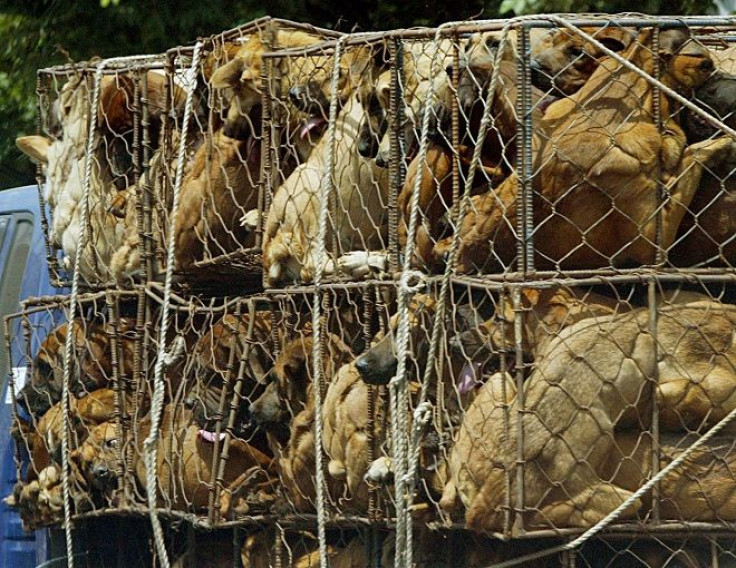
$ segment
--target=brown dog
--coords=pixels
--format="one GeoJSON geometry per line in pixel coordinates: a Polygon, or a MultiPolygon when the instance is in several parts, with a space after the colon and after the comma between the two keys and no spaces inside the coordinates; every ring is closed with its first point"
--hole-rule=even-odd
{"type": "MultiPolygon", "coordinates": [[[[78,319],[72,325],[74,336],[75,364],[71,375],[70,392],[74,395],[80,395],[107,386],[113,377],[113,354],[105,323],[78,319]]],[[[63,385],[65,346],[69,325],[65,323],[60,325],[46,336],[34,360],[33,370],[30,381],[17,395],[17,404],[23,406],[31,415],[39,417],[60,400],[63,385]]],[[[134,332],[135,322],[124,318],[118,324],[117,339],[119,351],[117,361],[122,362],[120,372],[132,377],[135,345],[134,332]]]]}
{"type": "MultiPolygon", "coordinates": [[[[6,503],[10,506],[18,507],[24,525],[30,528],[48,525],[61,520],[63,513],[60,481],[61,472],[58,464],[62,463],[61,448],[62,422],[61,403],[57,403],[42,416],[33,429],[21,424],[19,433],[13,433],[17,443],[25,445],[31,458],[24,481],[16,484],[13,495],[6,503]]],[[[103,422],[113,420],[115,413],[115,392],[110,389],[100,389],[78,399],[71,397],[69,403],[70,413],[73,418],[69,443],[71,448],[79,447],[83,443],[92,427],[103,422]]],[[[85,497],[75,494],[73,498],[77,504],[77,510],[83,510],[85,497]]],[[[83,489],[84,485],[72,470],[72,479],[76,486],[83,489]]]]}
{"type": "Polygon", "coordinates": [[[205,431],[214,432],[218,422],[227,423],[236,380],[241,367],[243,372],[241,389],[233,429],[235,435],[248,439],[254,434],[248,407],[262,392],[264,379],[273,365],[272,350],[272,327],[271,312],[266,310],[255,310],[252,315],[247,312],[240,315],[226,314],[200,337],[193,349],[192,366],[186,370],[188,389],[185,405],[191,410],[195,420],[205,431]],[[226,417],[218,417],[224,396],[226,417]]]}
{"type": "MultiPolygon", "coordinates": [[[[282,484],[289,502],[297,512],[306,513],[315,511],[316,491],[314,482],[315,458],[314,420],[315,414],[313,391],[313,352],[314,340],[311,335],[288,342],[278,357],[270,373],[271,379],[262,396],[251,404],[250,413],[253,420],[269,432],[273,441],[272,450],[278,456],[282,484]]],[[[330,382],[338,369],[354,358],[350,348],[335,335],[329,333],[323,346],[323,373],[326,382],[330,382]]]]}
{"type": "MultiPolygon", "coordinates": [[[[212,463],[216,444],[207,440],[198,426],[192,422],[190,414],[175,405],[168,405],[164,408],[158,444],[157,472],[159,496],[164,506],[177,510],[200,511],[209,506],[210,490],[214,490],[215,478],[213,466],[219,467],[218,463],[212,463]]],[[[107,422],[92,429],[88,438],[81,447],[70,454],[70,459],[77,464],[90,485],[102,489],[107,495],[115,487],[119,447],[124,441],[119,438],[115,424],[107,422]]],[[[233,493],[245,491],[252,487],[254,478],[268,476],[273,460],[242,440],[230,439],[229,456],[223,472],[220,500],[216,505],[224,519],[230,511],[233,493]]],[[[134,443],[133,462],[130,466],[140,487],[146,489],[146,470],[143,455],[143,442],[150,433],[150,418],[144,418],[137,426],[134,443]]]]}
{"type": "MultiPolygon", "coordinates": [[[[736,143],[726,138],[696,144],[686,149],[684,132],[673,118],[665,120],[666,134],[660,133],[651,118],[651,87],[634,72],[606,58],[582,88],[572,96],[554,103],[546,110],[534,147],[535,191],[541,198],[534,208],[536,228],[535,239],[538,267],[588,268],[628,263],[652,264],[658,250],[656,235],[658,200],[656,190],[657,172],[661,172],[670,196],[661,212],[662,230],[661,246],[666,250],[674,241],[679,224],[698,186],[704,167],[731,154],[736,143]],[[625,124],[612,136],[606,124],[625,124]],[[604,102],[616,100],[615,106],[604,102]],[[582,144],[587,152],[578,151],[582,144]]],[[[486,266],[489,256],[495,265],[507,266],[515,254],[516,238],[512,229],[517,209],[518,179],[513,173],[497,189],[474,198],[472,207],[460,226],[461,240],[459,247],[457,270],[463,272],[486,266]]],[[[666,62],[660,78],[664,83],[683,92],[696,88],[706,80],[714,67],[709,51],[692,41],[685,30],[668,30],[661,35],[660,56],[666,62]]],[[[651,30],[645,29],[623,54],[625,59],[651,75],[654,64],[650,50],[651,30]]],[[[435,246],[435,254],[442,256],[448,253],[452,240],[446,239],[435,246]]],[[[664,116],[671,116],[672,101],[662,95],[660,103],[664,116]]]]}
{"type": "MultiPolygon", "coordinates": [[[[598,66],[600,59],[606,55],[602,51],[587,40],[564,28],[548,31],[537,41],[532,43],[530,64],[532,72],[532,82],[537,88],[547,91],[554,89],[564,96],[570,96],[579,90],[587,81],[598,66]]],[[[635,37],[635,30],[612,26],[595,28],[581,27],[580,29],[613,51],[618,52],[628,48],[635,37]]]]}
{"type": "MultiPolygon", "coordinates": [[[[712,302],[697,302],[660,308],[656,349],[648,331],[649,313],[646,308],[612,316],[584,319],[558,333],[536,357],[536,367],[526,382],[523,421],[525,469],[524,483],[527,526],[586,527],[596,523],[632,494],[609,479],[602,479],[594,472],[600,472],[610,456],[614,430],[648,423],[651,401],[648,382],[656,366],[659,380],[657,392],[661,428],[668,430],[696,430],[709,428],[736,406],[736,348],[731,337],[736,314],[733,307],[712,302]]],[[[500,374],[482,388],[466,413],[449,465],[451,478],[442,501],[451,508],[457,494],[467,509],[466,521],[474,531],[496,531],[504,526],[503,502],[505,477],[517,455],[518,421],[511,419],[508,433],[504,433],[503,405],[510,404],[511,417],[518,411],[507,379],[500,374]]],[[[642,504],[637,500],[623,515],[631,517],[642,504]]],[[[513,502],[517,487],[512,475],[510,497],[513,502]]]]}
{"type": "MultiPolygon", "coordinates": [[[[677,266],[736,265],[736,244],[734,240],[736,209],[735,181],[732,172],[736,164],[736,157],[728,156],[720,162],[712,163],[701,179],[700,184],[679,228],[677,241],[668,253],[670,261],[677,266]]],[[[714,75],[696,91],[696,103],[731,127],[736,127],[736,76],[720,72],[714,75]]],[[[692,143],[719,136],[719,131],[693,112],[689,112],[687,123],[688,140],[692,143]]]]}

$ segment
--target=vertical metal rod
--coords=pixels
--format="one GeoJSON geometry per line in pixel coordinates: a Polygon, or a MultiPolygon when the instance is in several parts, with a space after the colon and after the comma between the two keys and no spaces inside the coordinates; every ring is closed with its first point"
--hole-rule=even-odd
{"type": "MultiPolygon", "coordinates": [[[[453,153],[452,164],[452,209],[450,217],[455,225],[455,227],[459,227],[461,220],[457,218],[460,206],[460,188],[461,184],[460,173],[459,153],[460,139],[459,101],[457,96],[452,96],[451,99],[451,141],[453,153]]],[[[459,38],[456,34],[453,38],[453,62],[451,80],[452,92],[456,95],[460,79],[460,51],[459,38]]],[[[440,128],[441,124],[436,126],[440,128]]]]}
{"type": "MultiPolygon", "coordinates": [[[[215,437],[211,467],[212,477],[210,487],[208,519],[212,525],[220,521],[220,495],[222,487],[222,479],[220,474],[224,472],[224,463],[220,464],[221,453],[220,435],[223,429],[223,421],[227,397],[230,386],[234,381],[233,376],[235,364],[235,356],[240,338],[242,319],[242,304],[238,301],[234,314],[234,321],[228,355],[228,360],[217,412],[215,418],[215,437]]],[[[250,348],[249,344],[253,331],[254,318],[250,317],[247,325],[246,348],[250,348]]],[[[230,439],[226,436],[223,445],[227,445],[230,439]]],[[[222,324],[224,325],[227,314],[223,314],[222,324]]]]}
{"type": "MultiPolygon", "coordinates": [[[[654,78],[658,81],[651,86],[652,92],[652,106],[653,116],[657,131],[660,135],[664,135],[661,104],[661,93],[659,87],[659,82],[661,79],[661,73],[659,57],[659,34],[660,30],[658,25],[654,25],[652,32],[652,43],[651,48],[654,55],[652,58],[654,67],[654,78]]],[[[656,252],[654,261],[657,266],[661,266],[666,261],[667,253],[662,247],[662,232],[663,228],[662,209],[664,202],[667,198],[665,185],[662,179],[661,160],[657,160],[655,173],[657,185],[658,206],[656,210],[656,227],[655,248],[656,252]]]]}
{"type": "Polygon", "coordinates": [[[389,270],[392,275],[399,267],[398,220],[397,200],[403,186],[405,175],[405,143],[403,139],[404,123],[404,98],[403,87],[404,53],[402,40],[394,39],[389,41],[389,49],[391,61],[391,93],[389,109],[390,144],[388,214],[389,232],[388,230],[389,270]]]}
{"type": "Polygon", "coordinates": [[[529,63],[530,47],[529,30],[526,26],[520,25],[515,28],[518,37],[517,54],[517,71],[519,83],[519,90],[517,94],[516,110],[519,121],[517,128],[517,171],[520,192],[517,196],[517,232],[518,270],[524,274],[534,271],[533,221],[532,148],[531,69],[529,63]]]}
{"type": "Polygon", "coordinates": [[[516,471],[516,508],[515,525],[517,534],[525,533],[523,515],[525,510],[524,471],[525,466],[524,457],[524,438],[523,421],[525,410],[523,385],[524,379],[524,363],[522,345],[523,321],[523,312],[521,286],[515,285],[510,288],[514,312],[515,362],[516,395],[517,448],[516,471]]]}
{"type": "MultiPolygon", "coordinates": [[[[659,359],[658,336],[658,298],[656,282],[652,281],[648,285],[649,332],[652,338],[653,352],[650,357],[654,357],[653,376],[649,378],[650,386],[650,395],[652,403],[651,430],[651,477],[656,476],[660,469],[660,447],[659,424],[658,392],[659,386],[659,368],[657,363],[659,359]]],[[[660,520],[660,483],[658,482],[652,487],[652,522],[656,525],[660,520]]]]}
{"type": "MultiPolygon", "coordinates": [[[[44,237],[45,251],[52,283],[57,286],[61,284],[60,271],[56,254],[52,252],[50,240],[50,228],[46,208],[48,204],[44,196],[44,190],[45,180],[42,169],[41,164],[36,164],[36,179],[38,190],[39,208],[41,225],[44,237]]],[[[44,82],[42,73],[38,72],[36,89],[37,99],[37,116],[36,131],[38,135],[43,135],[43,119],[44,105],[49,106],[47,87],[44,82]]]]}
{"type": "Polygon", "coordinates": [[[106,333],[110,349],[110,357],[112,374],[111,381],[114,389],[115,421],[117,440],[122,441],[118,444],[117,453],[117,473],[118,485],[125,501],[126,474],[125,461],[125,451],[126,443],[121,443],[125,440],[128,431],[126,427],[124,415],[125,411],[123,402],[124,396],[123,391],[124,387],[122,383],[119,368],[121,361],[118,352],[117,330],[118,322],[115,303],[111,289],[105,292],[107,318],[106,333]]]}

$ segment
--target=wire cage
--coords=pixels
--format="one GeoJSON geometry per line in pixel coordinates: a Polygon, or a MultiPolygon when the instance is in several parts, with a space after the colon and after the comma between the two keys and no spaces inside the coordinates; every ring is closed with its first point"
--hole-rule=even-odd
{"type": "MultiPolygon", "coordinates": [[[[260,256],[262,240],[261,219],[267,200],[263,191],[262,169],[264,136],[262,129],[270,127],[263,105],[263,95],[272,70],[267,71],[264,54],[272,50],[316,44],[340,34],[310,26],[271,18],[263,18],[245,25],[202,40],[200,62],[197,70],[205,112],[198,116],[194,115],[187,137],[194,150],[184,156],[185,173],[181,185],[181,201],[175,221],[173,245],[177,272],[181,279],[195,284],[207,280],[221,282],[225,279],[236,284],[247,278],[260,282],[261,263],[260,256]]],[[[191,48],[174,48],[168,53],[179,55],[191,52],[191,48]]],[[[281,73],[289,75],[288,65],[272,69],[274,76],[281,73]]]]}
{"type": "MultiPolygon", "coordinates": [[[[149,238],[147,275],[173,269],[191,289],[174,293],[168,280],[129,292],[134,312],[117,307],[115,292],[79,299],[101,313],[84,322],[103,321],[112,354],[125,346],[124,312],[135,318],[134,357],[117,356],[115,420],[91,429],[72,461],[94,510],[145,511],[169,520],[186,519],[199,528],[234,529],[243,566],[322,565],[379,566],[730,566],[733,560],[734,490],[732,425],[736,387],[730,180],[734,161],[732,19],[586,15],[528,17],[502,21],[453,23],[435,29],[342,36],[268,18],[168,53],[168,68],[197,68],[196,108],[164,120],[164,148],[178,161],[182,184],[166,183],[148,232],[176,243],[172,251],[149,238]],[[263,282],[259,295],[188,295],[211,275],[223,282],[263,282]],[[99,483],[103,468],[87,460],[97,436],[109,443],[114,483],[99,483]],[[160,409],[153,482],[146,476],[144,446],[160,409]]],[[[10,339],[24,341],[27,362],[35,355],[30,326],[9,318],[10,339]]],[[[42,420],[34,428],[18,429],[32,455],[42,420]]],[[[49,523],[35,503],[27,517],[29,526],[49,523]]]]}
{"type": "Polygon", "coordinates": [[[121,453],[123,445],[116,442],[125,434],[136,411],[134,383],[142,381],[137,368],[143,348],[143,338],[139,332],[141,321],[136,317],[137,296],[136,292],[100,292],[78,296],[77,315],[70,326],[68,318],[69,300],[66,296],[31,299],[25,303],[23,312],[5,317],[6,343],[14,369],[9,390],[15,420],[13,425],[19,481],[8,501],[18,508],[25,527],[29,529],[59,524],[64,520],[63,476],[68,476],[71,508],[74,514],[90,513],[114,506],[114,501],[101,500],[101,490],[107,484],[125,486],[131,474],[121,453]],[[94,483],[79,466],[85,442],[101,427],[108,427],[115,444],[105,448],[110,454],[108,461],[95,460],[99,483],[94,483]],[[68,416],[64,414],[62,398],[66,381],[69,393],[68,416]],[[71,365],[67,367],[65,353],[68,337],[72,350],[71,365]]]}
{"type": "Polygon", "coordinates": [[[39,130],[37,135],[19,138],[17,145],[38,164],[38,176],[49,266],[53,283],[68,287],[77,259],[81,283],[88,289],[117,284],[129,287],[135,282],[144,282],[155,277],[153,258],[160,245],[160,221],[156,223],[154,213],[166,192],[165,186],[172,181],[171,165],[165,155],[165,143],[173,134],[167,131],[168,117],[183,113],[185,94],[180,75],[168,66],[166,54],[84,62],[39,70],[38,77],[39,130]],[[82,238],[85,246],[78,248],[82,238]]]}

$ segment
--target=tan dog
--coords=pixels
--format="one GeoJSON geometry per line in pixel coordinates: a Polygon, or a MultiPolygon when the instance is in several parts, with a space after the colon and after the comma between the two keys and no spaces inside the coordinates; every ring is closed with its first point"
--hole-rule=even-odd
{"type": "MultiPolygon", "coordinates": [[[[293,568],[316,568],[320,563],[319,540],[312,534],[301,530],[301,532],[290,532],[286,534],[281,545],[281,565],[293,568]]],[[[274,530],[266,530],[247,535],[241,553],[241,560],[243,568],[269,568],[274,565],[276,555],[274,530]]],[[[360,538],[354,538],[345,546],[327,545],[327,552],[330,568],[364,568],[369,565],[369,560],[366,554],[366,545],[360,538]]]]}
{"type": "MultiPolygon", "coordinates": [[[[81,275],[90,283],[107,281],[111,278],[110,265],[112,257],[126,239],[129,231],[137,231],[137,227],[125,222],[126,212],[116,205],[119,191],[133,186],[132,157],[123,136],[133,128],[132,104],[134,85],[130,77],[104,76],[101,83],[98,127],[90,180],[90,201],[89,217],[91,228],[87,245],[80,260],[81,275]]],[[[61,137],[56,139],[39,136],[20,137],[16,141],[19,148],[35,162],[42,166],[46,180],[44,197],[53,212],[49,238],[52,244],[65,254],[64,267],[70,269],[76,258],[78,241],[81,235],[80,217],[86,159],[88,128],[88,111],[92,90],[92,83],[83,77],[73,77],[62,87],[52,121],[59,125],[61,137]]],[[[161,73],[151,71],[146,74],[149,122],[158,125],[165,106],[165,78],[161,73]]],[[[175,111],[181,110],[184,100],[183,91],[176,86],[173,91],[175,111]]],[[[124,202],[128,201],[129,214],[133,219],[136,206],[133,192],[127,192],[124,202]]],[[[157,142],[157,136],[151,136],[152,141],[157,142]]]]}
{"type": "MultiPolygon", "coordinates": [[[[670,196],[662,211],[662,247],[666,249],[672,244],[679,224],[698,186],[704,166],[729,155],[736,143],[726,138],[696,144],[686,149],[684,133],[674,119],[666,119],[666,134],[660,134],[651,118],[651,87],[636,74],[605,58],[582,89],[572,96],[553,103],[547,110],[541,124],[541,135],[554,143],[541,143],[541,137],[534,136],[535,190],[543,199],[535,207],[537,267],[563,266],[571,268],[619,265],[629,262],[652,264],[656,255],[656,211],[659,207],[655,185],[660,170],[670,196]],[[612,137],[607,124],[623,124],[612,137]],[[616,101],[616,105],[600,104],[602,98],[616,101]],[[582,144],[587,152],[578,151],[582,144]]],[[[489,243],[493,240],[493,264],[507,266],[516,251],[516,238],[512,230],[517,205],[518,179],[513,173],[500,187],[474,198],[468,215],[461,221],[457,271],[462,272],[487,265],[489,243]]],[[[661,35],[660,54],[665,63],[661,77],[665,84],[686,93],[704,83],[714,67],[708,51],[692,41],[684,30],[668,30],[661,35]]],[[[645,30],[621,56],[651,75],[654,62],[648,48],[652,30],[645,30]]],[[[446,255],[451,245],[449,238],[435,246],[437,256],[446,255]]],[[[670,116],[671,101],[663,95],[660,101],[664,116],[670,116]]]]}
{"type": "MultiPolygon", "coordinates": [[[[705,301],[664,307],[659,312],[656,351],[653,338],[648,334],[649,310],[639,309],[625,314],[585,319],[561,331],[536,358],[536,367],[526,382],[523,417],[525,473],[524,482],[527,526],[586,527],[599,521],[631,495],[629,491],[597,476],[610,456],[614,430],[647,423],[651,410],[648,382],[657,368],[659,383],[656,395],[660,410],[660,426],[667,430],[698,430],[710,427],[736,406],[736,351],[732,332],[736,311],[733,307],[705,301]]],[[[466,413],[449,465],[452,482],[447,488],[442,502],[451,509],[456,490],[467,510],[466,521],[476,531],[500,530],[503,526],[503,512],[505,471],[512,471],[517,449],[517,421],[511,420],[509,434],[504,434],[503,403],[509,403],[512,417],[517,409],[502,374],[484,386],[466,413]]],[[[641,505],[637,500],[622,518],[631,517],[641,505]]],[[[515,481],[511,478],[511,501],[516,494],[515,481]]]]}
{"type": "MultiPolygon", "coordinates": [[[[365,112],[357,97],[352,95],[342,108],[335,126],[335,151],[332,174],[335,202],[331,233],[327,240],[327,253],[324,260],[323,271],[327,276],[336,272],[334,256],[354,250],[370,250],[382,248],[386,240],[387,220],[388,174],[385,168],[378,168],[373,160],[363,159],[355,150],[365,112]],[[330,244],[336,240],[336,251],[330,244]]],[[[297,282],[309,283],[313,280],[317,265],[320,193],[327,158],[328,140],[323,137],[306,162],[297,167],[276,191],[266,220],[263,249],[263,264],[267,286],[276,287],[297,282]]]]}
{"type": "MultiPolygon", "coordinates": [[[[169,405],[164,408],[158,445],[157,477],[159,481],[159,498],[163,501],[162,505],[177,510],[200,511],[209,506],[210,490],[215,482],[213,460],[215,444],[204,439],[198,426],[192,422],[190,414],[174,405],[169,405]]],[[[107,422],[92,429],[88,438],[81,447],[70,454],[70,458],[79,466],[91,486],[98,487],[107,493],[115,487],[119,447],[124,441],[119,439],[115,424],[107,422]]],[[[232,439],[229,446],[229,457],[224,469],[220,501],[216,504],[223,518],[228,518],[234,493],[245,491],[252,487],[253,478],[268,476],[272,460],[242,440],[232,439]]],[[[143,456],[143,442],[150,432],[150,419],[146,418],[139,423],[135,439],[128,443],[134,443],[133,462],[130,466],[140,487],[146,489],[146,474],[143,456]]]]}
{"type": "MultiPolygon", "coordinates": [[[[254,108],[261,105],[263,88],[262,81],[263,53],[277,49],[305,48],[326,40],[323,36],[308,33],[298,30],[286,30],[280,29],[275,31],[272,41],[274,45],[268,45],[264,32],[259,32],[249,36],[235,52],[234,57],[213,72],[210,85],[215,89],[228,92],[225,96],[231,100],[224,126],[224,134],[229,137],[246,141],[251,135],[252,126],[249,121],[254,108]]],[[[329,80],[330,70],[319,64],[329,64],[329,59],[323,56],[317,62],[309,58],[301,64],[310,66],[307,73],[289,57],[273,59],[277,71],[283,82],[282,87],[285,93],[294,85],[306,83],[309,75],[316,75],[315,79],[321,84],[329,80]]]]}
{"type": "Polygon", "coordinates": [[[224,316],[201,335],[193,349],[190,367],[186,370],[188,389],[185,405],[191,410],[195,421],[207,432],[215,432],[217,425],[221,402],[224,396],[226,415],[221,425],[227,423],[236,380],[242,363],[243,373],[240,400],[233,427],[234,434],[249,440],[253,429],[248,409],[250,403],[260,396],[266,375],[273,365],[272,344],[272,325],[271,312],[266,310],[255,310],[252,316],[247,311],[239,316],[231,313],[224,316]]]}
{"type": "Polygon", "coordinates": [[[225,136],[224,129],[214,132],[212,140],[203,144],[197,151],[182,183],[180,204],[176,222],[176,264],[179,270],[191,270],[197,261],[219,256],[241,248],[252,248],[255,243],[255,234],[241,226],[239,221],[245,212],[256,207],[258,203],[258,193],[257,189],[260,172],[260,142],[253,137],[242,141],[225,136]]]}
{"type": "MultiPolygon", "coordinates": [[[[25,526],[30,528],[48,525],[61,520],[63,513],[61,491],[61,472],[58,464],[62,464],[61,448],[62,422],[61,403],[57,403],[43,415],[34,429],[20,425],[21,434],[15,435],[17,443],[25,445],[30,456],[30,461],[24,482],[17,483],[12,496],[5,501],[9,506],[18,508],[25,526]]],[[[78,447],[84,442],[91,427],[113,419],[115,415],[115,392],[110,389],[100,389],[78,399],[71,397],[69,403],[70,413],[73,418],[70,440],[70,448],[78,447]]],[[[79,511],[83,500],[79,495],[73,495],[79,511]]],[[[83,486],[72,471],[72,481],[83,486]]]]}
{"type": "MultiPolygon", "coordinates": [[[[553,88],[565,96],[570,96],[579,90],[587,81],[598,66],[600,59],[606,56],[601,50],[585,39],[569,30],[563,28],[545,32],[536,42],[532,41],[530,66],[532,70],[532,82],[536,87],[547,91],[553,88]]],[[[621,51],[629,47],[635,37],[636,32],[632,29],[623,28],[611,25],[604,27],[581,27],[580,30],[588,34],[608,48],[615,52],[621,51]]]]}
{"type": "MultiPolygon", "coordinates": [[[[315,511],[316,491],[314,482],[315,460],[315,448],[314,429],[315,412],[313,392],[313,353],[314,339],[310,335],[287,343],[278,357],[270,374],[272,379],[261,396],[250,405],[250,414],[252,419],[271,434],[273,454],[278,456],[282,484],[288,500],[296,512],[306,513],[315,511]]],[[[323,346],[323,375],[326,383],[330,382],[338,369],[354,358],[352,351],[343,341],[333,334],[328,334],[323,346]]]]}

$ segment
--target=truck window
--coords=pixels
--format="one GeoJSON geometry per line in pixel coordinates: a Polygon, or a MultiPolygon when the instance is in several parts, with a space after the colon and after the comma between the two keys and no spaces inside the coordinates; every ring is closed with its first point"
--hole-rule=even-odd
{"type": "MultiPolygon", "coordinates": [[[[25,211],[0,215],[0,250],[5,258],[0,258],[0,317],[17,311],[22,281],[33,235],[33,216],[25,211]]],[[[0,351],[0,377],[2,377],[2,386],[4,389],[9,372],[7,359],[8,355],[3,341],[3,347],[0,351]]]]}

